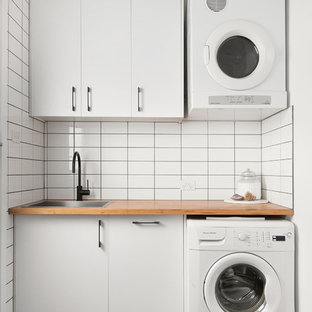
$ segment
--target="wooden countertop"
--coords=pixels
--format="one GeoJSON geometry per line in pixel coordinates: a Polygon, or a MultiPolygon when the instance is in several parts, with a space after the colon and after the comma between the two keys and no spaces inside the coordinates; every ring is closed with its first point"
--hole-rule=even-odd
{"type": "Polygon", "coordinates": [[[276,215],[293,215],[293,210],[285,207],[270,203],[266,204],[258,204],[250,205],[226,203],[222,201],[182,200],[184,201],[170,200],[121,200],[111,201],[111,203],[106,207],[95,208],[85,207],[31,207],[19,206],[9,209],[9,214],[38,215],[150,215],[154,214],[163,215],[276,215]]]}

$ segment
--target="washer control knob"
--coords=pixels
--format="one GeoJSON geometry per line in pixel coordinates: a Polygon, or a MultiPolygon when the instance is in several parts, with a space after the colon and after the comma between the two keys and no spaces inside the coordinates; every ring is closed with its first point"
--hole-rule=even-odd
{"type": "Polygon", "coordinates": [[[290,237],[288,238],[292,237],[292,232],[288,232],[287,235],[287,237],[290,237]]]}
{"type": "Polygon", "coordinates": [[[245,233],[239,233],[238,237],[240,241],[246,241],[248,239],[248,235],[245,233]]]}

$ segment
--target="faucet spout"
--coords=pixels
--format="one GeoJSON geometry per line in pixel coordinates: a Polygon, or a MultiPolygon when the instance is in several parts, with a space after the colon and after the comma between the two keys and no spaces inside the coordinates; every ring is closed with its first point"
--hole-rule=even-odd
{"type": "Polygon", "coordinates": [[[76,189],[77,189],[77,200],[80,201],[84,198],[81,197],[84,195],[90,195],[90,189],[89,191],[88,186],[87,184],[87,189],[83,189],[81,185],[81,161],[80,154],[76,151],[73,156],[72,163],[72,173],[74,173],[76,172],[76,168],[75,163],[76,165],[76,158],[78,161],[78,185],[76,189]]]}
{"type": "Polygon", "coordinates": [[[81,161],[80,154],[76,151],[73,156],[72,163],[72,173],[75,173],[76,170],[75,169],[76,159],[78,159],[78,186],[81,186],[81,161]]]}

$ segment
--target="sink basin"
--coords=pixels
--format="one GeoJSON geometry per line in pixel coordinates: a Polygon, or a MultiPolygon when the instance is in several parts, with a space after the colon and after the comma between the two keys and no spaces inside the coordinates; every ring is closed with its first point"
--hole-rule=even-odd
{"type": "Polygon", "coordinates": [[[89,207],[91,208],[96,207],[100,207],[104,208],[110,204],[110,202],[106,201],[44,201],[34,204],[26,205],[23,207],[89,207]]]}

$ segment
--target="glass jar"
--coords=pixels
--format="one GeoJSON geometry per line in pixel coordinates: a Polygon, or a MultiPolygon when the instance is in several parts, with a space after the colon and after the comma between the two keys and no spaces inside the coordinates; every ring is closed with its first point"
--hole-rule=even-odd
{"type": "Polygon", "coordinates": [[[248,192],[252,193],[256,198],[257,199],[261,199],[261,182],[254,172],[249,169],[248,169],[241,174],[241,178],[238,182],[237,190],[237,194],[238,194],[245,197],[245,194],[248,192]]]}

